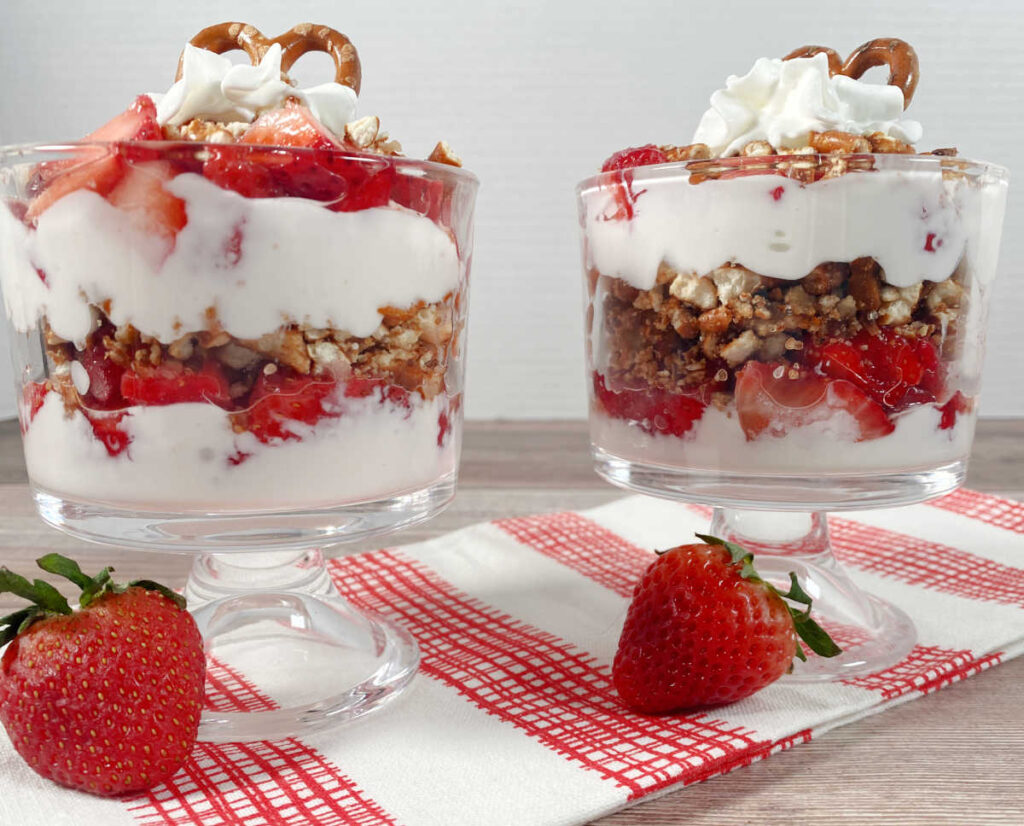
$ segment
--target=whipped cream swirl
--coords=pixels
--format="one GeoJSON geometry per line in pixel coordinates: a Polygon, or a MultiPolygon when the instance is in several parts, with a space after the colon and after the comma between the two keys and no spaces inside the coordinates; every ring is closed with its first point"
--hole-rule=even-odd
{"type": "Polygon", "coordinates": [[[921,139],[922,127],[917,121],[902,119],[904,100],[902,91],[895,86],[872,84],[841,75],[829,76],[827,57],[823,54],[789,60],[759,58],[746,76],[729,76],[724,87],[711,95],[711,108],[704,112],[692,142],[708,144],[713,154],[723,157],[736,154],[747,142],[764,139],[779,149],[808,146],[809,133],[835,130],[864,135],[877,132],[911,144],[921,139]]]}
{"type": "Polygon", "coordinates": [[[157,120],[162,125],[179,126],[197,117],[224,122],[252,122],[261,111],[280,107],[286,98],[293,97],[301,101],[323,125],[336,134],[342,134],[346,124],[355,118],[357,95],[349,86],[331,82],[304,89],[294,87],[282,80],[281,69],[282,48],[276,42],[267,51],[257,66],[234,64],[225,56],[187,44],[184,50],[181,79],[174,83],[167,94],[150,94],[157,106],[157,120]]]}

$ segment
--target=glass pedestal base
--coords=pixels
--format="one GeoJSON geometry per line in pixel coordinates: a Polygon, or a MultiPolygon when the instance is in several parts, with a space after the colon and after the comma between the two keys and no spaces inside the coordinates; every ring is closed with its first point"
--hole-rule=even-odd
{"type": "Polygon", "coordinates": [[[356,720],[378,710],[398,696],[415,675],[420,657],[414,638],[403,629],[379,617],[363,613],[336,593],[319,551],[205,555],[195,561],[185,592],[206,646],[208,658],[207,705],[200,722],[199,740],[221,742],[275,739],[301,735],[356,720]]]}

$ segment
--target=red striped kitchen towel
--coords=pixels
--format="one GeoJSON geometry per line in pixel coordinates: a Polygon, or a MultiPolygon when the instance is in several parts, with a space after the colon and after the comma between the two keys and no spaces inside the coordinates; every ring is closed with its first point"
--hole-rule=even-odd
{"type": "MultiPolygon", "coordinates": [[[[674,786],[685,785],[750,763],[892,704],[922,695],[1017,655],[1024,647],[1024,505],[964,490],[930,504],[849,514],[830,520],[837,553],[863,587],[903,607],[918,625],[919,643],[907,659],[883,674],[826,685],[775,685],[740,703],[705,714],[651,718],[624,711],[609,683],[610,663],[633,584],[651,559],[651,548],[674,545],[707,526],[707,510],[636,496],[584,513],[562,513],[498,520],[415,545],[341,558],[331,564],[339,587],[354,602],[398,620],[416,635],[424,655],[421,673],[399,702],[356,726],[299,740],[199,747],[173,782],[126,801],[99,800],[58,788],[34,776],[0,735],[0,824],[243,824],[247,826],[371,824],[579,824],[674,786]]],[[[272,708],[273,699],[239,673],[222,668],[210,676],[219,702],[250,708],[272,708]]]]}

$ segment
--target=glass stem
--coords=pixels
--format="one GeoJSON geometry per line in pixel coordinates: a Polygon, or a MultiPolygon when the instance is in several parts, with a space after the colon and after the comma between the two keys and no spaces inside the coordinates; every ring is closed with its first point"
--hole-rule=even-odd
{"type": "Polygon", "coordinates": [[[194,562],[184,590],[191,609],[218,598],[252,592],[294,592],[323,596],[336,594],[320,548],[296,551],[256,552],[205,554],[198,556],[194,562]]]}
{"type": "Polygon", "coordinates": [[[787,512],[761,511],[716,507],[713,513],[710,531],[713,536],[742,545],[756,555],[804,558],[820,563],[832,557],[826,513],[818,511],[806,512],[787,512]]]}

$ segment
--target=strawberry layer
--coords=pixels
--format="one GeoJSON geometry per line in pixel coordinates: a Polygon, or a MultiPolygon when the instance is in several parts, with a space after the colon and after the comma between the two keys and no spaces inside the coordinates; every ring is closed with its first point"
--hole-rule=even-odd
{"type": "Polygon", "coordinates": [[[289,421],[290,437],[262,442],[251,433],[235,433],[228,413],[209,403],[185,403],[148,407],[129,407],[116,427],[127,436],[127,448],[113,456],[81,411],[66,417],[60,396],[49,392],[33,417],[23,438],[28,472],[34,484],[54,494],[127,508],[165,512],[188,510],[210,513],[243,510],[309,509],[373,500],[421,488],[456,470],[458,441],[448,429],[443,395],[427,403],[413,395],[406,404],[382,404],[377,396],[334,398],[336,415],[319,420],[315,426],[289,421]]]}
{"type": "Polygon", "coordinates": [[[344,330],[355,336],[369,336],[382,320],[377,308],[438,301],[460,286],[460,261],[452,236],[426,217],[396,205],[336,213],[303,198],[245,198],[194,174],[182,174],[167,183],[164,189],[184,202],[187,222],[174,239],[148,230],[101,196],[84,189],[66,195],[39,215],[36,230],[30,230],[7,209],[0,209],[0,272],[8,316],[18,331],[31,330],[45,314],[55,334],[76,343],[84,340],[92,324],[89,304],[109,307],[108,316],[116,325],[131,324],[144,333],[169,343],[187,331],[207,329],[212,307],[222,328],[238,338],[256,338],[277,329],[285,320],[344,330]]]}
{"type": "Polygon", "coordinates": [[[893,431],[887,435],[860,441],[861,428],[853,417],[839,410],[823,419],[776,436],[767,432],[749,441],[735,412],[708,406],[683,438],[645,430],[637,424],[611,417],[597,409],[590,410],[592,444],[620,458],[679,469],[768,474],[899,472],[930,468],[967,458],[973,438],[976,414],[957,415],[954,425],[943,428],[943,413],[934,405],[918,405],[895,417],[893,431]]]}

